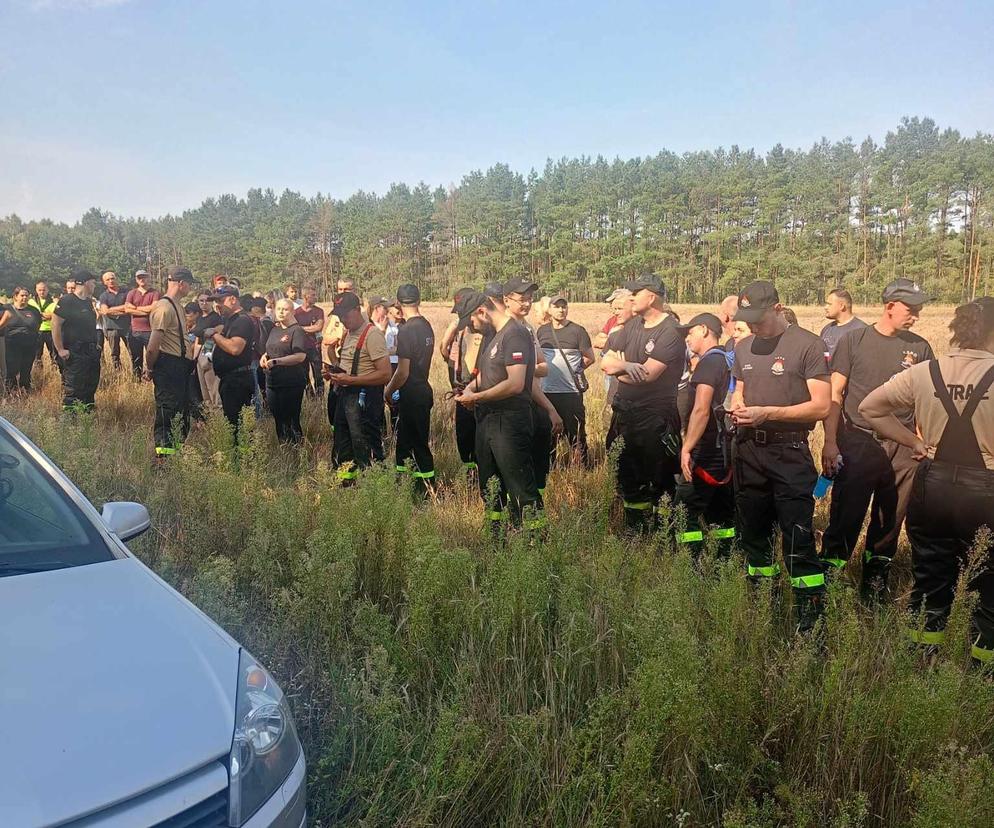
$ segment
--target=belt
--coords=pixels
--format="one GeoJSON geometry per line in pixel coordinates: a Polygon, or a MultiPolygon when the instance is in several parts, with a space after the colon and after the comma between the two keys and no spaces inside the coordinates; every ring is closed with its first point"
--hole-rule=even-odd
{"type": "Polygon", "coordinates": [[[926,470],[928,478],[940,482],[947,482],[953,484],[961,484],[986,488],[994,487],[994,470],[958,465],[943,461],[932,460],[926,470]]]}
{"type": "Polygon", "coordinates": [[[246,373],[253,372],[255,369],[250,365],[244,365],[225,372],[222,376],[228,376],[240,373],[246,373]]]}
{"type": "Polygon", "coordinates": [[[808,443],[809,430],[795,431],[778,431],[749,427],[737,429],[738,441],[752,441],[758,446],[773,444],[808,443]]]}

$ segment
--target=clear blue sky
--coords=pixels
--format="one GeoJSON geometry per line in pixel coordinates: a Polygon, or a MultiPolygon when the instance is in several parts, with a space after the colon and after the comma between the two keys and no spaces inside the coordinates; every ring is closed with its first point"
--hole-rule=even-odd
{"type": "Polygon", "coordinates": [[[488,2],[339,2],[307,0],[0,0],[0,213],[73,221],[92,205],[123,215],[156,216],[198,206],[205,197],[259,186],[344,197],[359,189],[383,192],[393,181],[449,185],[469,171],[505,161],[521,172],[543,167],[546,158],[586,154],[624,157],[735,145],[764,151],[776,143],[805,148],[821,137],[881,140],[903,115],[928,115],[967,134],[994,131],[994,7],[988,2],[849,2],[709,0],[682,3],[507,0],[488,2]]]}

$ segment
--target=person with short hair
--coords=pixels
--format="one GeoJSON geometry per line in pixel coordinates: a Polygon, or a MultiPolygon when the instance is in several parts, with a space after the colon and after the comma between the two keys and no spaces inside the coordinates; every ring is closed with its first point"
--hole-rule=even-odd
{"type": "Polygon", "coordinates": [[[238,289],[229,284],[217,288],[211,298],[218,303],[219,312],[224,321],[221,327],[206,328],[204,334],[206,341],[215,343],[211,356],[215,373],[219,379],[219,394],[222,411],[232,427],[237,442],[241,413],[244,408],[251,405],[256,386],[256,382],[252,365],[257,327],[247,314],[243,312],[238,289]]]}
{"type": "Polygon", "coordinates": [[[946,355],[909,366],[869,393],[859,406],[859,413],[876,433],[909,449],[918,462],[907,512],[907,531],[910,542],[914,583],[908,608],[912,615],[908,633],[914,642],[931,646],[942,644],[960,576],[969,576],[968,588],[979,593],[972,617],[972,659],[984,665],[994,661],[994,573],[990,548],[975,569],[969,561],[983,527],[994,528],[994,297],[982,297],[956,308],[951,324],[951,349],[946,355]],[[907,411],[911,409],[919,434],[910,430],[905,421],[907,411]],[[924,614],[924,628],[917,621],[924,614]]]}
{"type": "Polygon", "coordinates": [[[688,349],[698,360],[690,381],[692,406],[681,450],[681,464],[682,478],[676,488],[675,503],[686,507],[687,521],[684,531],[677,535],[677,540],[696,551],[701,549],[707,536],[715,540],[720,551],[727,554],[735,540],[735,504],[732,480],[731,443],[725,420],[724,403],[729,389],[731,372],[726,350],[719,344],[724,325],[715,314],[701,313],[677,329],[685,338],[688,349]]]}
{"type": "MultiPolygon", "coordinates": [[[[341,345],[347,333],[342,321],[334,313],[328,313],[325,327],[322,333],[319,349],[322,357],[323,379],[329,379],[325,367],[336,365],[339,357],[341,345]]],[[[327,391],[327,413],[329,424],[333,434],[335,427],[335,413],[337,409],[337,390],[335,384],[329,384],[327,391]]],[[[349,277],[339,277],[336,286],[336,294],[347,293],[355,293],[355,282],[349,277]]],[[[363,304],[360,299],[360,309],[363,304]]]]}
{"type": "Polygon", "coordinates": [[[53,364],[58,364],[57,355],[52,338],[52,320],[57,302],[51,295],[48,283],[43,280],[36,281],[34,294],[29,300],[29,305],[38,311],[41,317],[37,347],[36,360],[40,362],[44,350],[48,351],[53,364]]]}
{"type": "Polygon", "coordinates": [[[741,292],[736,320],[748,322],[754,334],[737,344],[733,372],[737,382],[731,410],[737,433],[734,456],[738,538],[747,558],[748,576],[754,583],[778,577],[780,568],[774,557],[775,534],[779,528],[783,553],[795,599],[798,632],[810,631],[823,612],[824,568],[815,548],[813,524],[814,504],[813,491],[817,478],[809,447],[810,431],[829,414],[831,397],[825,342],[800,326],[786,324],[778,293],[770,281],[755,281],[741,292]]]}
{"type": "Polygon", "coordinates": [[[320,337],[325,324],[325,314],[323,309],[317,305],[317,293],[314,288],[307,286],[302,290],[302,302],[299,307],[295,307],[295,316],[303,331],[308,344],[308,366],[310,373],[311,393],[318,397],[324,394],[324,387],[321,355],[319,348],[320,337]]]}
{"type": "MultiPolygon", "coordinates": [[[[829,526],[823,535],[821,555],[832,572],[845,566],[856,549],[868,508],[871,515],[864,542],[861,585],[864,599],[878,598],[887,588],[891,564],[896,552],[917,465],[909,448],[875,433],[858,408],[869,392],[916,364],[935,359],[930,343],[911,331],[929,297],[910,279],[895,279],[886,286],[882,294],[883,310],[875,324],[856,328],[840,339],[831,361],[832,408],[824,424],[825,437],[821,460],[822,474],[833,481],[829,526]]],[[[902,413],[902,421],[909,430],[916,431],[911,410],[902,413]]]]}
{"type": "MultiPolygon", "coordinates": [[[[547,304],[549,320],[538,328],[536,337],[548,367],[548,373],[541,381],[543,392],[563,421],[563,433],[567,440],[572,457],[584,467],[588,464],[588,449],[586,435],[586,413],[583,396],[589,388],[584,372],[595,360],[592,344],[588,333],[583,327],[568,319],[569,305],[565,296],[558,294],[549,298],[547,304]]],[[[556,448],[554,442],[551,450],[554,461],[556,448]]]]}
{"type": "Polygon", "coordinates": [[[195,409],[195,414],[203,414],[203,405],[208,404],[216,408],[220,406],[219,380],[214,370],[211,356],[213,344],[208,346],[204,332],[209,328],[220,328],[224,321],[217,309],[217,305],[212,299],[212,291],[205,291],[198,294],[197,302],[202,313],[195,325],[193,333],[196,339],[194,346],[194,357],[196,361],[196,373],[201,399],[199,412],[195,409]]]}
{"type": "Polygon", "coordinates": [[[416,491],[422,498],[432,489],[435,476],[434,460],[430,446],[430,429],[433,392],[429,380],[430,367],[435,345],[433,328],[420,312],[420,291],[416,285],[404,284],[397,289],[397,303],[404,316],[404,324],[399,327],[396,350],[399,363],[383,393],[389,399],[395,391],[400,391],[397,409],[395,467],[397,472],[412,475],[416,491]]]}
{"type": "Polygon", "coordinates": [[[284,294],[293,304],[295,310],[301,307],[303,303],[298,297],[299,292],[296,284],[290,283],[284,287],[284,294]]]}
{"type": "Polygon", "coordinates": [[[853,308],[853,297],[847,290],[841,287],[837,287],[829,292],[825,307],[825,318],[830,320],[822,329],[820,336],[827,347],[830,359],[834,353],[842,337],[852,331],[866,327],[866,323],[854,315],[853,308]]]}
{"type": "MultiPolygon", "coordinates": [[[[450,346],[445,349],[450,365],[450,381],[453,399],[457,397],[476,376],[478,371],[478,361],[488,328],[475,315],[462,320],[459,315],[461,294],[474,292],[473,288],[466,287],[456,291],[451,312],[456,320],[446,329],[446,336],[453,330],[450,346]]],[[[457,402],[455,406],[454,419],[456,445],[464,471],[471,480],[475,476],[478,468],[475,451],[476,427],[476,416],[472,409],[457,402]]]]}
{"type": "Polygon", "coordinates": [[[27,288],[19,286],[14,289],[11,303],[5,306],[0,306],[0,339],[4,344],[5,375],[4,382],[8,393],[18,391],[31,392],[31,376],[38,340],[38,333],[42,320],[40,312],[29,304],[31,295],[27,288]]]}
{"type": "Polygon", "coordinates": [[[98,300],[99,315],[103,321],[104,340],[109,345],[112,362],[115,368],[121,368],[121,353],[122,343],[127,353],[131,317],[126,308],[127,292],[120,288],[114,271],[107,271],[102,275],[103,290],[98,300]]]}
{"type": "Polygon", "coordinates": [[[275,423],[277,438],[282,443],[299,444],[304,439],[300,418],[303,398],[307,382],[307,372],[308,348],[306,335],[297,320],[292,300],[283,297],[275,303],[276,323],[269,331],[260,365],[267,376],[265,384],[269,409],[275,423]]]}
{"type": "Polygon", "coordinates": [[[665,496],[672,500],[680,467],[680,420],[677,405],[677,390],[685,365],[686,344],[680,335],[673,315],[666,311],[666,289],[659,275],[648,273],[624,284],[632,293],[635,318],[626,324],[615,345],[602,359],[602,371],[618,379],[619,385],[612,405],[613,413],[607,439],[608,450],[620,439],[624,443],[618,459],[617,483],[623,506],[626,533],[649,532],[657,526],[660,500],[665,496]]]}
{"type": "Polygon", "coordinates": [[[130,332],[128,342],[134,377],[140,380],[144,371],[143,364],[145,353],[151,333],[151,326],[148,318],[155,303],[161,299],[160,292],[152,288],[150,274],[145,269],[139,269],[135,274],[136,286],[125,295],[125,311],[130,317],[130,332]]]}
{"type": "Polygon", "coordinates": [[[329,381],[336,390],[333,460],[340,481],[345,485],[353,484],[361,471],[375,462],[383,462],[384,403],[382,390],[391,377],[385,341],[381,332],[363,316],[360,298],[354,292],[342,292],[335,296],[332,312],[341,322],[346,332],[341,342],[337,363],[328,373],[329,381]]]}
{"type": "Polygon", "coordinates": [[[77,269],[71,281],[74,286],[73,291],[62,296],[55,309],[53,319],[53,342],[62,365],[63,395],[63,410],[70,412],[78,410],[91,411],[95,408],[95,393],[99,384],[101,363],[97,340],[96,315],[92,299],[97,277],[85,269],[77,269]]]}
{"type": "Polygon", "coordinates": [[[189,432],[191,408],[189,390],[194,367],[192,356],[192,346],[187,337],[185,312],[181,310],[182,301],[195,284],[191,271],[187,267],[175,266],[169,269],[166,294],[154,305],[148,318],[151,330],[145,354],[147,371],[153,384],[155,412],[153,426],[154,448],[156,461],[161,462],[175,453],[180,443],[185,440],[189,432]],[[178,441],[175,432],[178,427],[178,441]]]}

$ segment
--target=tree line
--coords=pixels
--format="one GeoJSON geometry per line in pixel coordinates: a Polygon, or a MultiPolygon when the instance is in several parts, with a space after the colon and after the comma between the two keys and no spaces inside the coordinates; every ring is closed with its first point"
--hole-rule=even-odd
{"type": "Polygon", "coordinates": [[[991,292],[994,261],[994,136],[979,133],[971,138],[918,117],[904,119],[882,142],[823,139],[806,151],[776,146],[764,155],[736,147],[678,154],[664,150],[651,157],[609,161],[601,157],[550,159],[543,170],[522,175],[503,164],[467,174],[450,188],[393,184],[383,196],[360,191],[346,199],[253,189],[243,198],[224,194],[178,216],[126,219],[92,207],[74,226],[45,220],[24,222],[15,215],[0,219],[0,290],[41,279],[61,282],[75,265],[130,274],[141,266],[162,278],[170,265],[183,263],[200,276],[221,272],[241,278],[243,286],[264,290],[290,281],[315,284],[326,298],[340,274],[354,278],[363,290],[384,291],[411,280],[431,299],[447,299],[457,287],[528,273],[547,290],[566,291],[575,301],[596,300],[626,278],[648,270],[662,274],[676,302],[713,302],[756,278],[774,279],[785,302],[819,303],[830,288],[843,283],[860,302],[877,302],[882,285],[899,276],[912,277],[942,301],[957,302],[991,292]]]}

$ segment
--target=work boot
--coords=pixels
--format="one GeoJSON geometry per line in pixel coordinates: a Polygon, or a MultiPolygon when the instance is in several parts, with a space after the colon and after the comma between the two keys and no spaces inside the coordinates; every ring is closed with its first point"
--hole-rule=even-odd
{"type": "Polygon", "coordinates": [[[824,613],[824,594],[820,592],[814,593],[807,591],[795,591],[795,607],[797,623],[797,633],[804,634],[811,632],[814,628],[818,620],[824,613]]]}

